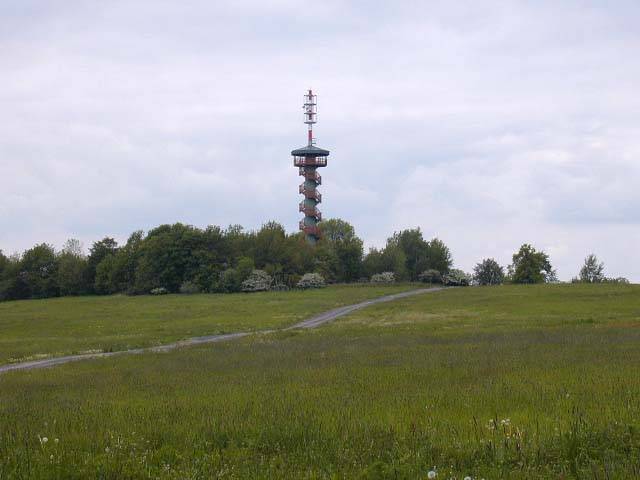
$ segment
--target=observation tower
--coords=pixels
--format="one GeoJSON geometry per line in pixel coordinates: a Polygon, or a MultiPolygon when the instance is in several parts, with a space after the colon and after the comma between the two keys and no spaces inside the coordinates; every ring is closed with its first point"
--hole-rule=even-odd
{"type": "Polygon", "coordinates": [[[316,146],[312,128],[317,121],[317,97],[310,89],[304,96],[304,122],[308,127],[308,144],[304,147],[291,151],[294,161],[294,166],[298,167],[300,176],[304,177],[304,181],[299,187],[299,193],[304,195],[304,199],[299,205],[299,211],[305,214],[305,218],[299,222],[299,229],[305,233],[307,241],[312,244],[316,243],[320,236],[318,224],[323,218],[317,206],[322,201],[322,196],[316,188],[322,183],[321,176],[316,169],[327,166],[327,158],[330,152],[316,146]]]}

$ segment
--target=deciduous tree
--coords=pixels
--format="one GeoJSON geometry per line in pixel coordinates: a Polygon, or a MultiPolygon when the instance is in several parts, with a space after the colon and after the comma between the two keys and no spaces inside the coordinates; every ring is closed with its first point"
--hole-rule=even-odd
{"type": "Polygon", "coordinates": [[[86,257],[82,250],[82,245],[78,239],[69,239],[65,244],[58,256],[58,267],[57,271],[58,279],[57,279],[61,295],[80,295],[85,293],[90,289],[86,282],[85,272],[88,264],[86,257]]]}
{"type": "Polygon", "coordinates": [[[87,259],[87,267],[85,271],[85,283],[91,292],[95,291],[95,283],[96,269],[99,263],[108,255],[115,255],[118,248],[117,242],[112,237],[106,237],[101,240],[93,243],[92,247],[90,248],[89,255],[87,259]]]}
{"type": "Polygon", "coordinates": [[[579,276],[581,282],[590,283],[598,283],[602,282],[605,278],[604,273],[604,263],[600,262],[597,257],[593,254],[589,254],[585,259],[584,263],[580,271],[579,276]]]}
{"type": "Polygon", "coordinates": [[[481,285],[495,285],[502,284],[504,280],[504,271],[503,267],[499,265],[497,261],[492,258],[485,259],[474,267],[474,279],[481,285]]]}
{"type": "Polygon", "coordinates": [[[512,257],[512,264],[510,267],[511,280],[515,283],[540,283],[555,281],[555,272],[552,267],[548,256],[545,252],[537,250],[529,244],[523,244],[518,251],[512,257]]]}

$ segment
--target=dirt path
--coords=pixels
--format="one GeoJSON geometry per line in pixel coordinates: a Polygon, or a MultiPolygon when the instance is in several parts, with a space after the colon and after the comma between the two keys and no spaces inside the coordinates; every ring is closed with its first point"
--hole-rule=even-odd
{"type": "Polygon", "coordinates": [[[367,300],[360,303],[337,308],[320,314],[286,328],[275,330],[262,330],[250,332],[242,332],[195,337],[180,341],[158,346],[111,352],[72,355],[40,360],[17,363],[5,365],[0,365],[0,374],[15,370],[26,370],[49,367],[72,362],[97,358],[103,358],[126,354],[139,354],[147,352],[165,352],[178,348],[200,344],[221,342],[235,339],[258,333],[267,333],[295,329],[306,329],[315,328],[355,311],[374,304],[387,302],[424,293],[442,290],[443,286],[429,289],[420,289],[408,291],[367,300]]]}

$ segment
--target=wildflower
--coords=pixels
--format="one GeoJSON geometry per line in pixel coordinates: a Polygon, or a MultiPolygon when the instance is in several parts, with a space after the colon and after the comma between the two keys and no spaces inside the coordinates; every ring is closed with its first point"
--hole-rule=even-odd
{"type": "Polygon", "coordinates": [[[54,459],[54,455],[52,455],[54,454],[50,455],[50,460],[53,460],[54,459]]]}
{"type": "Polygon", "coordinates": [[[430,470],[427,475],[428,479],[435,479],[437,476],[437,474],[435,470],[430,470]]]}
{"type": "Polygon", "coordinates": [[[46,437],[42,437],[40,441],[41,441],[42,444],[46,444],[48,442],[48,438],[46,437]]]}
{"type": "Polygon", "coordinates": [[[54,441],[55,444],[58,444],[59,443],[59,439],[57,438],[55,438],[54,441]]]}
{"type": "Polygon", "coordinates": [[[465,476],[463,480],[472,480],[472,477],[470,476],[465,476]]]}
{"type": "Polygon", "coordinates": [[[105,450],[106,453],[109,453],[110,452],[110,448],[108,447],[106,447],[105,450]]]}

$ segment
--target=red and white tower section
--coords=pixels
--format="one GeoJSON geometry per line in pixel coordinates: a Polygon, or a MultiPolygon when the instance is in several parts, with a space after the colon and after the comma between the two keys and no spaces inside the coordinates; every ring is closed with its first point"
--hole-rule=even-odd
{"type": "Polygon", "coordinates": [[[300,230],[304,232],[309,243],[315,244],[320,237],[320,232],[318,224],[323,218],[317,206],[322,201],[322,196],[317,189],[323,180],[316,169],[327,166],[327,158],[330,152],[316,146],[313,134],[313,126],[317,121],[317,96],[313,94],[312,90],[308,90],[308,93],[304,95],[304,122],[308,127],[308,144],[304,147],[292,151],[291,153],[294,158],[294,166],[298,167],[300,176],[304,177],[304,181],[299,187],[299,193],[304,195],[304,199],[299,205],[299,211],[304,213],[305,217],[299,222],[300,230]]]}

